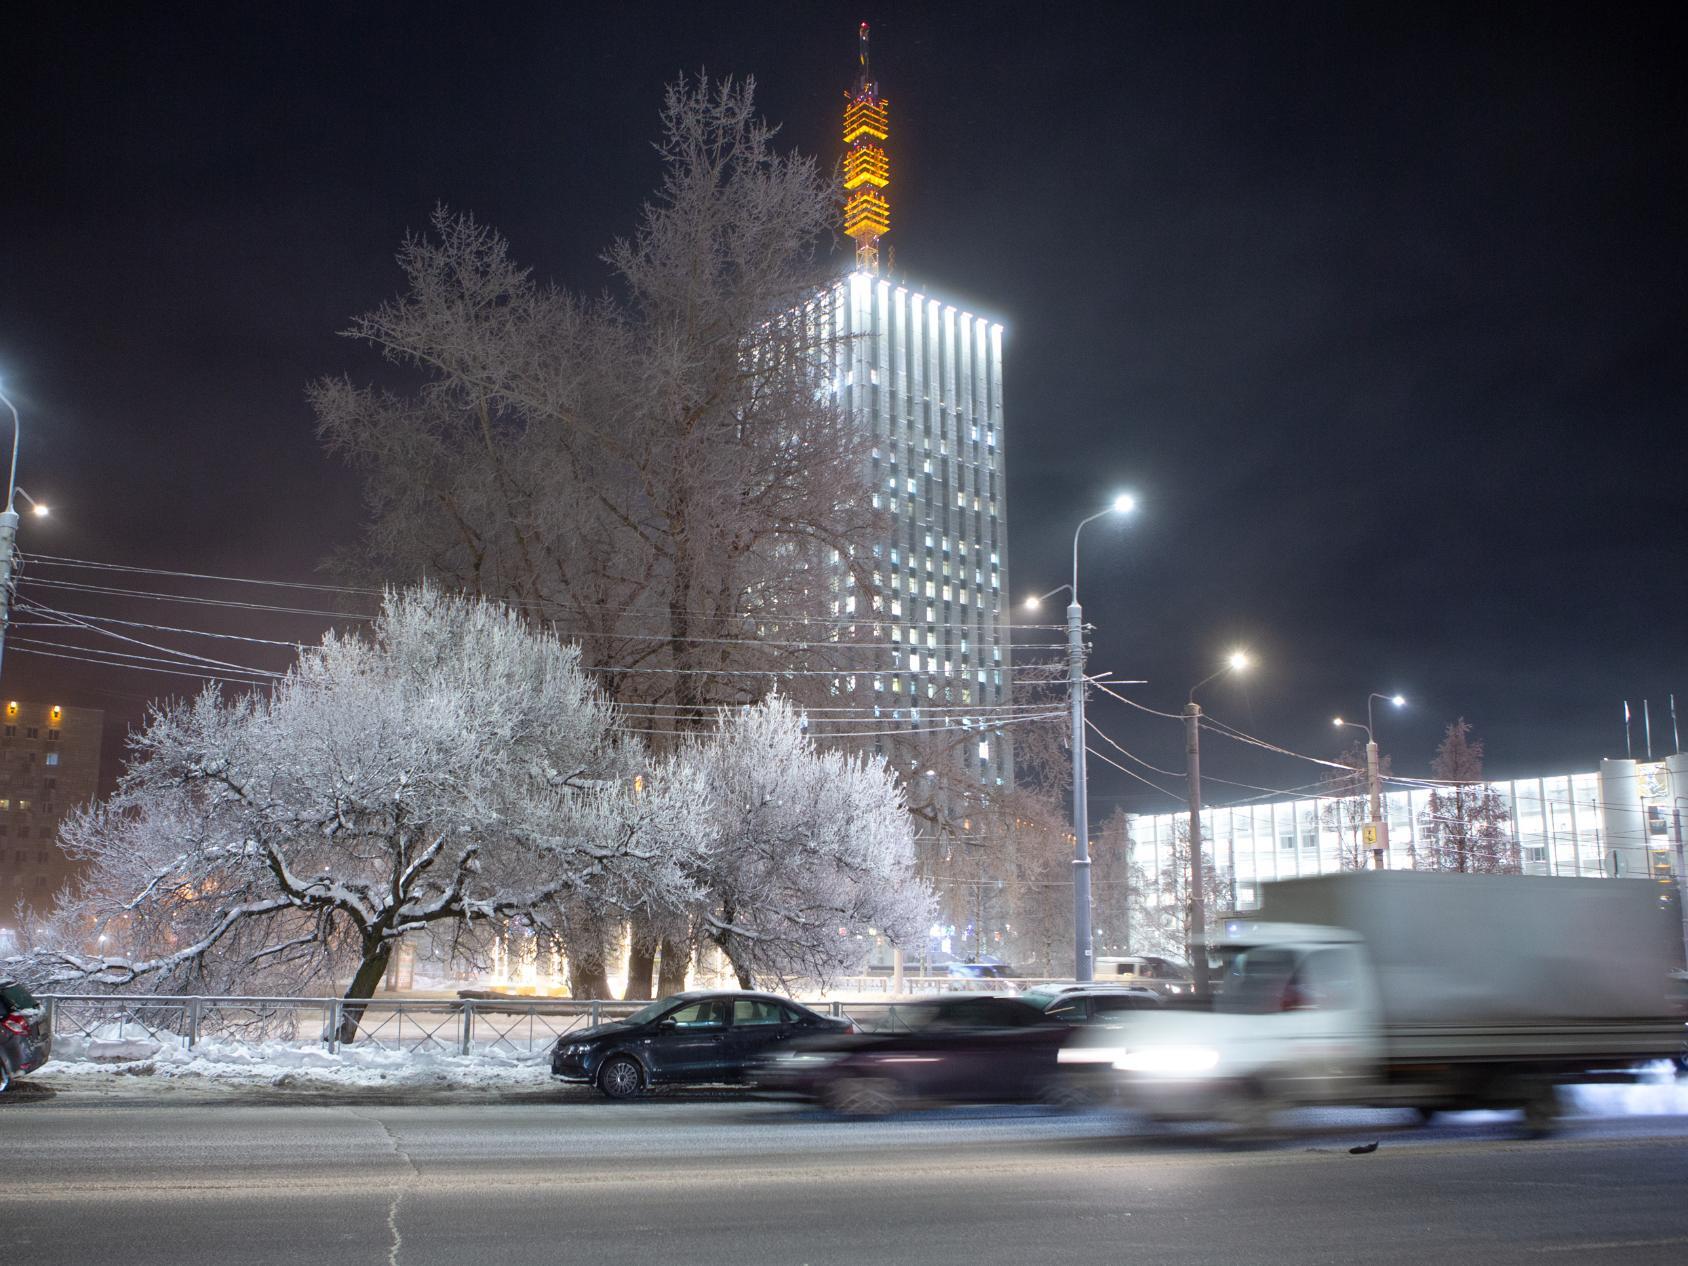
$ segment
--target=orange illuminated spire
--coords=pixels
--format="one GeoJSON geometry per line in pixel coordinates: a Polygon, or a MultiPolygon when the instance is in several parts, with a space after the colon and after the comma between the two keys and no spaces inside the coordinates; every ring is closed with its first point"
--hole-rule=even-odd
{"type": "Polygon", "coordinates": [[[859,27],[860,75],[853,91],[846,93],[843,139],[847,148],[844,163],[844,184],[847,194],[844,212],[844,232],[856,241],[857,266],[877,273],[879,261],[878,239],[889,229],[889,204],[880,191],[888,185],[890,177],[888,158],[882,145],[888,134],[888,103],[879,96],[877,84],[871,77],[869,62],[869,27],[865,21],[859,27]]]}

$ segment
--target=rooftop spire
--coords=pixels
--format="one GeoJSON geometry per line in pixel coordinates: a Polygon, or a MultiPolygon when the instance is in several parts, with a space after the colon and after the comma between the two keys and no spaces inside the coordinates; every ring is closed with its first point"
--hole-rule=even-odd
{"type": "Polygon", "coordinates": [[[877,273],[879,264],[878,238],[889,230],[889,204],[879,191],[890,183],[888,159],[882,145],[888,134],[888,103],[879,97],[877,84],[871,77],[869,58],[869,27],[865,21],[859,26],[859,51],[860,73],[855,90],[846,93],[843,140],[847,148],[844,165],[844,184],[848,195],[844,209],[845,233],[856,240],[857,267],[877,273]]]}

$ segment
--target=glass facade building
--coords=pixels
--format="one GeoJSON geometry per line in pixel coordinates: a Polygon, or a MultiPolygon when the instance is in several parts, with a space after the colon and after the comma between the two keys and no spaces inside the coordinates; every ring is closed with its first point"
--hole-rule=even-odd
{"type": "MultiPolygon", "coordinates": [[[[831,293],[831,320],[844,336],[835,371],[842,403],[870,432],[874,507],[888,513],[891,531],[873,550],[878,596],[866,600],[891,647],[888,671],[855,676],[842,687],[891,723],[922,727],[960,724],[979,731],[966,756],[983,785],[1013,785],[1012,737],[991,725],[1013,698],[1005,597],[1008,587],[1003,452],[1003,326],[886,278],[861,270],[846,275],[831,293]]],[[[858,600],[842,577],[835,614],[859,613],[858,600]]]]}
{"type": "MultiPolygon", "coordinates": [[[[1505,828],[1525,874],[1594,877],[1618,875],[1668,878],[1681,873],[1684,818],[1688,813],[1688,757],[1674,756],[1659,762],[1604,761],[1599,770],[1489,783],[1509,811],[1505,828]]],[[[1222,877],[1235,880],[1236,908],[1244,911],[1258,907],[1262,883],[1341,870],[1364,849],[1357,836],[1365,815],[1352,798],[1310,797],[1209,808],[1202,812],[1203,839],[1222,877]]],[[[1187,812],[1127,816],[1127,829],[1133,862],[1149,877],[1162,875],[1173,863],[1174,844],[1188,828],[1187,812]]],[[[1386,791],[1383,798],[1389,838],[1388,867],[1410,867],[1413,849],[1422,839],[1430,788],[1386,791]]]]}

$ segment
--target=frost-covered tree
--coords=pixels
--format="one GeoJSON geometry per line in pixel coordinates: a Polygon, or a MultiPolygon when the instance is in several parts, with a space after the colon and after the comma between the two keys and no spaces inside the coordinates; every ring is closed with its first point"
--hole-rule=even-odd
{"type": "MultiPolygon", "coordinates": [[[[837,216],[838,189],[810,158],[776,150],[772,130],[755,115],[752,84],[684,79],[668,88],[661,116],[661,185],[630,236],[609,248],[612,290],[597,301],[534,280],[497,233],[464,215],[437,211],[430,235],[408,239],[399,256],[406,292],[354,321],[349,333],[413,374],[409,389],[381,391],[331,379],[310,390],[323,440],[365,475],[373,518],[357,567],[398,582],[429,576],[471,592],[511,601],[569,630],[608,693],[660,739],[706,726],[715,708],[759,700],[782,671],[787,691],[826,691],[830,673],[889,664],[832,616],[867,611],[873,599],[871,544],[883,535],[869,485],[871,434],[843,412],[831,383],[843,342],[823,299],[836,273],[820,254],[837,216]]],[[[629,991],[648,990],[655,929],[636,924],[629,991]]]]}
{"type": "Polygon", "coordinates": [[[87,878],[38,936],[30,973],[38,980],[234,991],[263,983],[318,987],[349,976],[347,999],[369,998],[403,937],[426,930],[453,930],[473,938],[477,928],[522,919],[540,930],[565,928],[570,902],[627,910],[686,901],[701,840],[674,825],[702,808],[680,785],[657,798],[631,794],[641,752],[621,735],[617,712],[581,670],[578,650],[497,604],[422,588],[388,595],[368,634],[329,634],[268,691],[227,698],[210,689],[191,701],[156,706],[132,742],[131,761],[113,798],[69,820],[63,846],[87,864],[87,878]],[[121,953],[88,954],[102,932],[121,953]],[[651,845],[658,816],[664,819],[661,848],[651,845]]]}
{"type": "Polygon", "coordinates": [[[1432,777],[1441,783],[1432,791],[1419,818],[1419,835],[1412,848],[1415,868],[1474,873],[1522,873],[1522,861],[1510,828],[1510,810],[1504,797],[1483,779],[1483,742],[1470,737],[1470,726],[1463,717],[1448,726],[1431,765],[1432,777]]]}
{"type": "Polygon", "coordinates": [[[698,898],[684,909],[700,939],[722,950],[744,987],[757,979],[826,981],[855,966],[861,955],[854,934],[872,927],[894,944],[914,944],[931,919],[931,892],[916,874],[911,821],[902,792],[881,759],[817,747],[790,702],[776,697],[754,706],[722,712],[712,733],[685,741],[652,775],[655,788],[684,799],[707,793],[709,839],[693,878],[698,898]]]}

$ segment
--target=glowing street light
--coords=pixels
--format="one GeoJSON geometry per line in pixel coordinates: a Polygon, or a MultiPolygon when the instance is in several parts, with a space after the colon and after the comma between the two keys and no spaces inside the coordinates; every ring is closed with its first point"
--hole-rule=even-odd
{"type": "Polygon", "coordinates": [[[17,462],[20,439],[20,424],[18,412],[11,400],[0,390],[0,402],[10,411],[14,426],[13,444],[4,509],[0,511],[0,654],[4,648],[4,636],[9,620],[9,600],[16,539],[19,517],[15,507],[16,497],[21,495],[39,518],[49,513],[46,505],[36,501],[16,483],[17,462]]]}
{"type": "Polygon", "coordinates": [[[1071,600],[1067,610],[1069,686],[1072,727],[1074,850],[1074,911],[1075,979],[1083,983],[1094,979],[1091,914],[1091,883],[1088,832],[1084,706],[1084,659],[1082,610],[1078,597],[1078,545],[1083,526],[1112,514],[1125,515],[1136,510],[1135,496],[1124,492],[1116,495],[1108,508],[1079,521],[1073,536],[1072,582],[1027,600],[1027,608],[1034,611],[1048,598],[1066,589],[1071,600]]]}
{"type": "Polygon", "coordinates": [[[1402,694],[1386,695],[1372,691],[1367,698],[1367,723],[1347,722],[1340,715],[1332,719],[1336,728],[1360,728],[1367,734],[1366,750],[1368,773],[1369,805],[1369,821],[1364,828],[1365,842],[1373,849],[1374,869],[1383,870],[1387,843],[1387,823],[1381,814],[1381,797],[1379,751],[1374,734],[1373,701],[1381,699],[1401,709],[1407,702],[1402,694]]]}
{"type": "MultiPolygon", "coordinates": [[[[1195,937],[1200,938],[1205,935],[1206,919],[1205,894],[1202,883],[1203,874],[1199,737],[1202,709],[1195,699],[1196,692],[1208,683],[1229,672],[1243,672],[1252,665],[1247,652],[1237,648],[1228,656],[1222,666],[1191,687],[1184,711],[1189,809],[1190,901],[1191,927],[1195,937]]],[[[1190,953],[1194,993],[1204,997],[1209,990],[1206,950],[1190,946],[1190,953]]]]}

